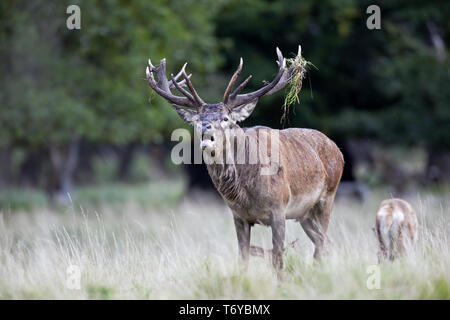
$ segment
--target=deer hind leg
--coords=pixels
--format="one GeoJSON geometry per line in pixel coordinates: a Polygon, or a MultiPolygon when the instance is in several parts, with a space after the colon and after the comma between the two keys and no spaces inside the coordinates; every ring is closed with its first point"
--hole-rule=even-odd
{"type": "Polygon", "coordinates": [[[406,239],[404,237],[403,231],[400,226],[399,228],[394,236],[390,239],[391,245],[390,253],[389,258],[391,261],[396,259],[403,255],[406,251],[406,246],[407,244],[405,243],[406,239]]]}
{"type": "Polygon", "coordinates": [[[380,264],[387,260],[388,256],[388,246],[386,243],[386,242],[381,233],[381,230],[377,229],[380,227],[378,226],[377,225],[376,234],[379,244],[378,259],[378,263],[380,264]]]}
{"type": "Polygon", "coordinates": [[[333,205],[334,197],[334,193],[325,199],[314,206],[309,213],[309,217],[301,222],[301,226],[307,235],[313,243],[315,247],[314,254],[314,259],[319,260],[323,256],[326,238],[326,231],[327,231],[332,209],[333,205]]]}
{"type": "Polygon", "coordinates": [[[234,221],[237,237],[240,256],[241,261],[243,264],[243,268],[246,269],[248,265],[249,256],[250,250],[250,243],[251,225],[246,221],[234,216],[234,221]]]}

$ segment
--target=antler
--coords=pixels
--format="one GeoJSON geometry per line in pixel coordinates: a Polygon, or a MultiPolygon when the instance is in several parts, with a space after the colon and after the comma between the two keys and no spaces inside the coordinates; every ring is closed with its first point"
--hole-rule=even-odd
{"type": "Polygon", "coordinates": [[[149,64],[146,69],[146,76],[150,86],[161,96],[171,103],[180,106],[194,108],[198,108],[205,104],[201,98],[199,97],[192,84],[190,79],[191,75],[186,74],[185,70],[187,63],[184,64],[179,73],[175,76],[172,75],[170,83],[168,80],[166,74],[166,60],[162,59],[157,67],[155,67],[149,58],[148,62],[149,64]],[[171,89],[175,88],[185,96],[183,97],[172,94],[171,89]],[[192,94],[192,95],[186,90],[182,88],[187,86],[192,94]],[[155,80],[153,73],[154,71],[157,75],[158,81],[155,80]],[[184,79],[178,83],[177,81],[182,75],[184,79]]]}
{"type": "MultiPolygon", "coordinates": [[[[199,108],[205,104],[196,91],[190,79],[191,74],[187,75],[185,69],[187,64],[186,62],[176,76],[172,74],[169,82],[166,75],[166,60],[162,59],[156,68],[149,59],[149,65],[146,69],[146,75],[150,86],[161,96],[171,103],[180,107],[199,108]],[[183,96],[174,95],[170,89],[177,89],[183,96]],[[155,80],[153,72],[157,75],[158,81],[155,80]],[[183,77],[181,81],[178,80],[183,77]]],[[[286,69],[286,60],[283,56],[280,50],[276,47],[277,59],[277,63],[279,70],[276,76],[270,83],[256,91],[245,94],[239,94],[252,77],[251,75],[246,79],[232,92],[231,91],[242,70],[243,62],[242,57],[237,69],[230,80],[224,94],[223,101],[228,107],[233,108],[246,104],[259,99],[260,97],[272,94],[282,89],[290,80],[293,68],[286,69]]],[[[298,47],[298,55],[301,56],[301,46],[298,47]]]]}
{"type": "MultiPolygon", "coordinates": [[[[230,92],[242,69],[243,62],[241,57],[240,63],[236,71],[233,75],[225,91],[223,102],[232,109],[241,105],[249,103],[263,96],[272,94],[282,89],[289,82],[292,72],[292,68],[286,69],[286,60],[277,46],[276,50],[277,56],[277,63],[279,70],[276,76],[270,83],[256,91],[245,94],[238,94],[253,76],[250,76],[245,80],[230,94],[230,92]]],[[[298,53],[301,57],[301,46],[299,46],[298,53]]]]}
{"type": "MultiPolygon", "coordinates": [[[[183,72],[181,71],[185,70],[186,66],[187,66],[187,62],[186,62],[181,69],[177,75],[171,80],[169,82],[169,88],[172,89],[176,89],[176,87],[174,84],[173,80],[174,78],[176,82],[183,74],[183,72]]],[[[184,79],[179,82],[178,83],[178,85],[182,87],[186,87],[186,80],[184,79]]],[[[188,77],[189,78],[193,75],[191,74],[189,74],[188,77]]]]}
{"type": "Polygon", "coordinates": [[[223,101],[226,105],[228,103],[228,99],[230,94],[230,92],[242,69],[243,64],[243,60],[241,56],[240,61],[238,68],[233,75],[225,91],[223,101]]]}

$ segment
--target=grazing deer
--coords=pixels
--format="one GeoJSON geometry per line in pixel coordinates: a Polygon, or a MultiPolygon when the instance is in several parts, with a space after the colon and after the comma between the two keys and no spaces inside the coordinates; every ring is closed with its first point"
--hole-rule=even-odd
{"type": "Polygon", "coordinates": [[[383,201],[382,201],[376,215],[376,225],[375,230],[379,243],[379,251],[378,258],[380,263],[389,257],[390,260],[393,260],[400,255],[404,253],[408,245],[411,244],[416,240],[418,223],[416,214],[409,203],[401,199],[388,199],[383,201]]]}
{"type": "MultiPolygon", "coordinates": [[[[250,239],[251,227],[255,224],[262,224],[272,227],[272,263],[278,272],[283,268],[283,257],[286,219],[294,219],[298,221],[315,246],[314,257],[319,258],[322,253],[335,195],[342,174],[344,162],[343,157],[338,147],[322,133],[312,129],[290,128],[282,131],[260,126],[249,128],[240,128],[236,123],[247,118],[252,112],[261,97],[270,95],[284,88],[294,72],[292,67],[287,68],[281,51],[277,48],[278,63],[279,71],[270,83],[251,93],[239,94],[251,77],[250,76],[232,91],[234,85],[242,69],[242,58],[224,93],[223,101],[215,104],[205,103],[198,95],[185,71],[186,63],[180,72],[169,81],[166,76],[165,58],[161,60],[158,66],[153,66],[150,60],[146,72],[148,82],[154,91],[171,103],[180,116],[188,123],[194,125],[198,132],[202,134],[201,147],[204,151],[219,151],[224,145],[228,145],[242,132],[246,134],[251,131],[256,132],[256,143],[265,140],[272,145],[277,144],[278,152],[278,165],[273,174],[263,174],[264,166],[259,163],[254,164],[224,163],[207,163],[208,172],[216,188],[232,211],[236,230],[239,250],[244,266],[247,267],[250,251],[250,239]],[[183,96],[174,95],[170,89],[177,89],[183,96]],[[153,72],[157,74],[158,82],[154,77],[153,72]],[[225,135],[226,129],[232,135],[225,135]],[[218,138],[225,136],[221,143],[218,138]]],[[[245,157],[253,155],[247,140],[244,150],[245,157]]],[[[299,47],[299,58],[302,49],[299,47]]]]}

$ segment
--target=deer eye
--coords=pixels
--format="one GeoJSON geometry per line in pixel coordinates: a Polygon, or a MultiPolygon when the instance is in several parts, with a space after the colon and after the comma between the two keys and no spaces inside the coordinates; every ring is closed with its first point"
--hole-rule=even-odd
{"type": "Polygon", "coordinates": [[[222,121],[226,121],[230,120],[226,117],[222,119],[224,120],[222,121]]]}

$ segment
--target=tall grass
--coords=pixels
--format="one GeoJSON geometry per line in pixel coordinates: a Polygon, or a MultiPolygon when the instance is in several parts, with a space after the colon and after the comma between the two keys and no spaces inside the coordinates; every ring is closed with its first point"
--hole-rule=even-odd
{"type": "MultiPolygon", "coordinates": [[[[129,299],[237,299],[241,298],[266,299],[391,299],[450,299],[449,197],[430,194],[419,194],[409,199],[418,212],[420,227],[419,239],[409,255],[397,261],[380,265],[381,278],[380,289],[370,290],[366,285],[368,277],[367,267],[377,264],[377,246],[372,230],[375,212],[383,194],[374,194],[368,202],[361,204],[343,199],[336,202],[328,234],[330,239],[329,253],[320,264],[312,260],[313,246],[297,223],[289,221],[287,225],[287,243],[297,239],[296,246],[286,250],[284,279],[277,282],[269,261],[252,256],[247,272],[239,270],[236,238],[230,212],[220,201],[205,196],[188,199],[174,209],[158,209],[130,204],[121,211],[107,207],[91,210],[80,207],[72,207],[60,212],[40,208],[33,212],[3,212],[0,216],[0,298],[5,299],[129,299]],[[81,290],[72,290],[67,287],[67,269],[71,264],[81,267],[81,290]]],[[[252,243],[271,248],[270,229],[258,225],[252,232],[252,243]]]]}
{"type": "MultiPolygon", "coordinates": [[[[76,187],[68,199],[76,206],[82,205],[90,207],[96,207],[107,203],[111,206],[115,206],[121,209],[130,202],[138,204],[144,207],[146,206],[169,207],[174,205],[182,200],[185,189],[185,183],[182,179],[178,180],[165,180],[161,179],[152,181],[131,184],[125,183],[106,183],[90,186],[82,186],[76,187]]],[[[56,204],[51,202],[50,204],[44,191],[39,189],[9,189],[7,190],[0,190],[0,212],[5,212],[21,210],[31,212],[38,208],[45,208],[56,204]]]]}

